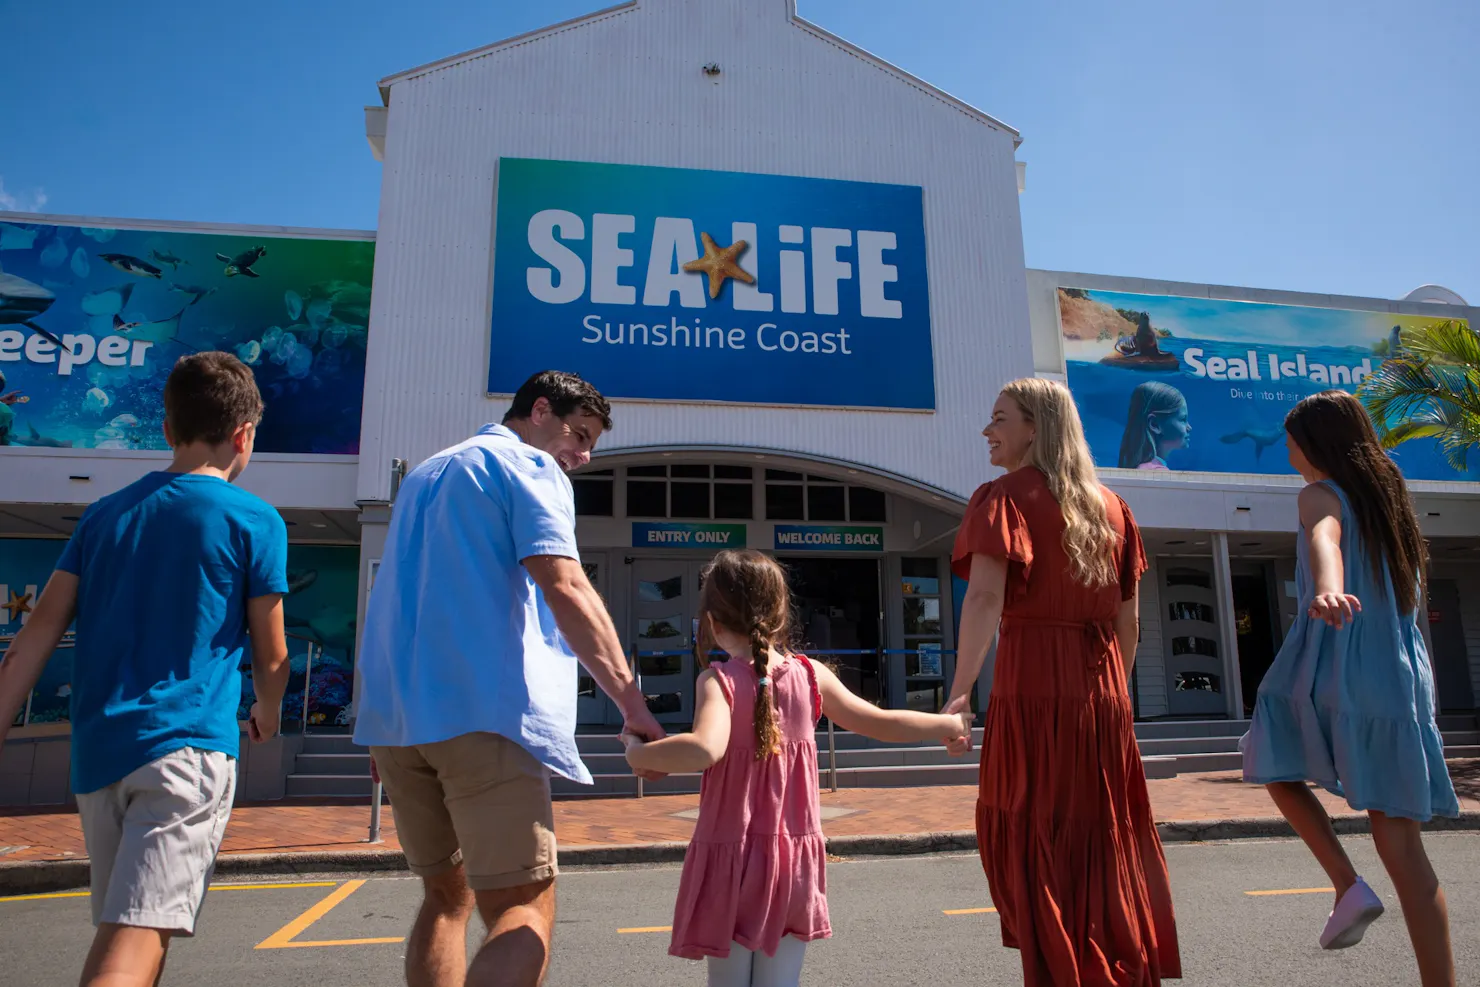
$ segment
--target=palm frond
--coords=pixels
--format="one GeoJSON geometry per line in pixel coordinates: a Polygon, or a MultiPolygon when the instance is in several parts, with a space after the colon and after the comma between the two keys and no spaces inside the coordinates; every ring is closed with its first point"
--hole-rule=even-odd
{"type": "Polygon", "coordinates": [[[1446,320],[1425,326],[1411,327],[1400,332],[1401,346],[1422,360],[1448,365],[1473,367],[1480,366],[1480,336],[1464,320],[1446,320]]]}

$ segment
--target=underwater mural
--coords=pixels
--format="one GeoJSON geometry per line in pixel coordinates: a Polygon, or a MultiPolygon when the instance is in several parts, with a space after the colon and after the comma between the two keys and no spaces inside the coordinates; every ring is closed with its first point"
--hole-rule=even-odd
{"type": "MultiPolygon", "coordinates": [[[[296,728],[303,722],[305,676],[308,681],[308,726],[314,730],[348,725],[351,709],[357,604],[359,548],[355,546],[292,545],[288,547],[289,591],[283,603],[291,672],[282,712],[282,724],[296,728]],[[308,666],[310,650],[315,653],[311,670],[308,666]]],[[[45,586],[66,543],[63,539],[0,538],[0,648],[19,630],[45,586]]],[[[29,717],[24,710],[18,720],[33,724],[69,721],[73,652],[69,641],[55,652],[32,693],[29,717]]],[[[242,666],[242,700],[237,717],[244,720],[252,702],[250,654],[244,654],[242,666]]]]}
{"type": "Polygon", "coordinates": [[[256,438],[259,452],[354,455],[358,452],[374,242],[363,240],[45,225],[0,220],[0,446],[164,450],[162,389],[177,358],[203,349],[232,351],[253,368],[267,407],[256,438]]]}

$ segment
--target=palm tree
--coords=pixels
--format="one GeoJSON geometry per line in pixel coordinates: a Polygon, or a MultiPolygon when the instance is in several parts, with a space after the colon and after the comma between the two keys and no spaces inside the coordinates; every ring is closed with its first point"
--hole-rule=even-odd
{"type": "Polygon", "coordinates": [[[1412,439],[1435,438],[1450,466],[1460,473],[1466,472],[1468,454],[1480,447],[1480,336],[1462,320],[1446,320],[1400,331],[1398,348],[1359,386],[1358,395],[1366,407],[1387,449],[1412,439]]]}

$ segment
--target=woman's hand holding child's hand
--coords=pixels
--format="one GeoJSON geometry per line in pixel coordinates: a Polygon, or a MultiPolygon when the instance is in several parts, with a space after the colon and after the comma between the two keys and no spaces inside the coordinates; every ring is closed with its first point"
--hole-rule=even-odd
{"type": "Polygon", "coordinates": [[[975,716],[970,707],[969,697],[962,696],[952,700],[942,709],[942,714],[959,720],[961,726],[944,739],[948,754],[953,757],[963,756],[972,750],[972,732],[975,716]]]}

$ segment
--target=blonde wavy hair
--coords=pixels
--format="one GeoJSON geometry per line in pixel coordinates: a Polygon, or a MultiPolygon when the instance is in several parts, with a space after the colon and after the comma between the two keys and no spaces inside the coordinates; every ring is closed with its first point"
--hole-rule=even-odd
{"type": "Polygon", "coordinates": [[[1087,587],[1104,587],[1117,579],[1116,552],[1118,536],[1111,525],[1078,412],[1069,390],[1061,383],[1039,378],[1023,378],[1008,383],[1000,392],[1013,400],[1036,429],[1025,464],[1036,467],[1046,478],[1047,486],[1059,505],[1065,524],[1062,542],[1075,581],[1087,587]]]}

